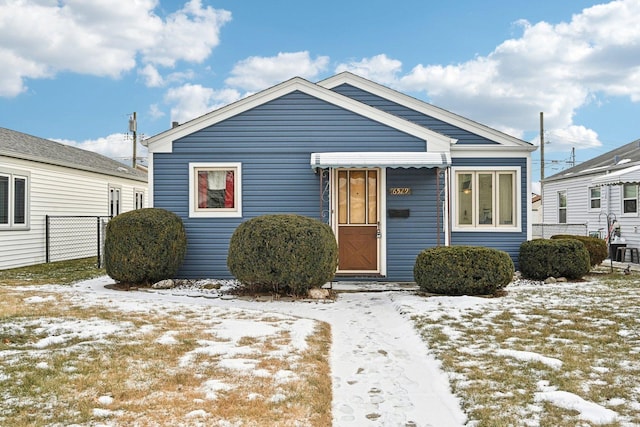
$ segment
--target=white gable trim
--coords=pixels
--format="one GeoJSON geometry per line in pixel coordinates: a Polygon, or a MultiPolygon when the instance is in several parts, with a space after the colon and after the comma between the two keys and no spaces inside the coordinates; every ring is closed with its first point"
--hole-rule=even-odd
{"type": "Polygon", "coordinates": [[[414,110],[481,136],[482,136],[506,146],[521,147],[525,148],[529,151],[534,151],[536,147],[521,140],[471,120],[389,88],[348,72],[343,72],[318,83],[318,85],[331,89],[343,84],[348,84],[414,110]]]}
{"type": "Polygon", "coordinates": [[[150,152],[172,152],[172,143],[178,139],[268,102],[295,91],[299,91],[337,106],[361,115],[416,137],[427,142],[427,151],[449,152],[451,144],[455,144],[456,140],[378,109],[374,108],[298,77],[296,77],[202,116],[143,141],[143,145],[147,146],[150,152]]]}

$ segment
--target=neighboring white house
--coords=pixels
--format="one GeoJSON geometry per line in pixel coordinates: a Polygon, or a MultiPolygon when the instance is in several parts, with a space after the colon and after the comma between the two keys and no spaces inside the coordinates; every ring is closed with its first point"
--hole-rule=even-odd
{"type": "Polygon", "coordinates": [[[538,194],[532,193],[531,204],[531,213],[529,217],[532,224],[538,224],[542,223],[542,197],[538,194]]]}
{"type": "Polygon", "coordinates": [[[147,205],[147,174],[102,155],[0,127],[0,270],[46,262],[46,216],[78,216],[109,217],[147,205]]]}
{"type": "Polygon", "coordinates": [[[568,229],[573,225],[574,231],[583,230],[580,234],[596,235],[613,240],[616,236],[630,247],[640,248],[640,215],[639,196],[640,172],[640,141],[639,139],[602,155],[556,174],[545,179],[542,184],[543,202],[543,223],[552,233],[566,225],[569,234],[579,234],[568,229]]]}

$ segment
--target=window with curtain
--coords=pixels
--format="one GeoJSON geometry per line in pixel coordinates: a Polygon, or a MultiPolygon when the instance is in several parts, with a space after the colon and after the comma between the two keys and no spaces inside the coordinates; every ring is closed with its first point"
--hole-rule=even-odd
{"type": "Polygon", "coordinates": [[[190,184],[190,197],[191,201],[190,216],[214,216],[237,217],[241,216],[241,211],[240,164],[231,164],[211,163],[209,164],[191,164],[190,184]]]}
{"type": "Polygon", "coordinates": [[[455,175],[456,181],[456,190],[455,194],[456,204],[456,210],[455,214],[456,226],[461,227],[496,228],[517,226],[516,171],[510,170],[499,171],[493,170],[481,171],[457,171],[455,175]]]}
{"type": "Polygon", "coordinates": [[[5,229],[24,228],[28,227],[29,209],[29,178],[28,174],[22,174],[18,172],[8,171],[0,171],[0,229],[5,229]]]}

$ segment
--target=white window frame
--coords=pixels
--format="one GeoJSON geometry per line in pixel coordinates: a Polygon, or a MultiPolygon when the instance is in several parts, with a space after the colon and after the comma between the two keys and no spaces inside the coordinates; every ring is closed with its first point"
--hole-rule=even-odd
{"type": "Polygon", "coordinates": [[[0,225],[0,230],[30,230],[30,195],[31,177],[29,172],[9,169],[0,170],[0,176],[4,177],[8,179],[8,190],[7,205],[8,222],[0,225]],[[24,223],[15,223],[15,183],[17,178],[25,181],[24,207],[24,223]]]}
{"type": "Polygon", "coordinates": [[[189,166],[189,217],[214,218],[242,218],[242,164],[239,162],[219,163],[215,162],[190,162],[189,166]],[[197,173],[201,170],[234,170],[234,208],[198,208],[198,184],[197,173]]]}
{"type": "Polygon", "coordinates": [[[139,209],[143,209],[144,207],[144,198],[145,194],[144,190],[138,189],[134,189],[134,207],[136,210],[139,209]]]}
{"type": "Polygon", "coordinates": [[[589,205],[588,208],[589,210],[594,212],[598,212],[601,210],[602,204],[602,187],[597,186],[599,187],[589,187],[588,192],[589,205]],[[593,191],[598,189],[599,195],[597,198],[593,196],[593,191]],[[598,202],[599,207],[593,207],[593,202],[597,200],[598,202]]]}
{"type": "Polygon", "coordinates": [[[521,167],[517,166],[509,167],[462,166],[460,167],[452,167],[452,206],[451,217],[453,221],[452,231],[475,232],[522,232],[522,212],[521,167]],[[474,198],[472,202],[471,224],[459,224],[458,205],[458,174],[471,174],[474,188],[477,188],[478,174],[493,172],[494,173],[492,211],[494,217],[493,224],[478,224],[476,212],[478,203],[478,192],[474,192],[474,198]],[[514,191],[513,195],[514,201],[514,217],[513,224],[505,225],[499,224],[498,209],[499,200],[498,195],[498,176],[505,173],[511,173],[514,177],[514,191]]]}
{"type": "Polygon", "coordinates": [[[109,185],[108,196],[108,212],[109,216],[114,217],[122,213],[122,187],[115,185],[109,185]],[[117,202],[114,207],[114,201],[117,202]]]}
{"type": "Polygon", "coordinates": [[[638,216],[639,208],[639,203],[638,199],[639,193],[639,188],[637,184],[624,184],[620,186],[620,198],[621,204],[620,211],[624,217],[625,216],[634,217],[638,216]],[[633,212],[625,212],[625,200],[635,200],[636,204],[636,210],[633,212]],[[631,186],[635,187],[635,196],[632,198],[625,198],[625,193],[624,191],[626,186],[631,186]]]}
{"type": "Polygon", "coordinates": [[[560,224],[567,224],[568,222],[568,194],[566,190],[559,190],[556,195],[557,205],[557,223],[560,224]],[[564,195],[565,205],[566,206],[561,206],[560,201],[561,195],[564,195]],[[561,213],[560,215],[561,210],[564,210],[564,222],[561,222],[561,213]]]}

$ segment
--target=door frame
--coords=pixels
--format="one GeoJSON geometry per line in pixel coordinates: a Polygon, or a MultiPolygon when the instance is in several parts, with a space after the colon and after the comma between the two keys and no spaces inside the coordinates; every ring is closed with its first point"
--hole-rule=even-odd
{"type": "Polygon", "coordinates": [[[336,274],[341,275],[377,275],[385,277],[387,273],[386,258],[386,233],[387,229],[386,224],[386,167],[371,167],[367,168],[330,168],[330,199],[331,225],[339,245],[338,236],[338,214],[337,210],[338,202],[338,171],[345,170],[376,170],[378,173],[378,213],[380,237],[377,239],[378,265],[376,271],[370,270],[363,271],[355,270],[337,270],[336,274]]]}

